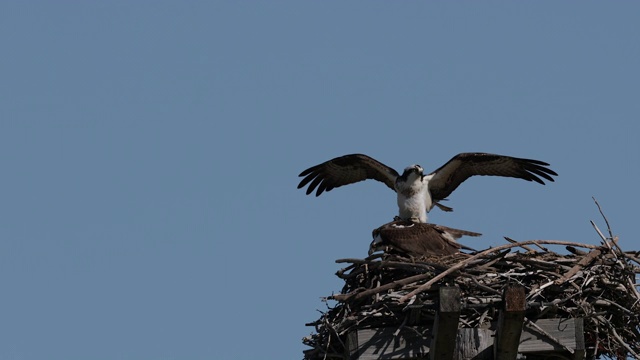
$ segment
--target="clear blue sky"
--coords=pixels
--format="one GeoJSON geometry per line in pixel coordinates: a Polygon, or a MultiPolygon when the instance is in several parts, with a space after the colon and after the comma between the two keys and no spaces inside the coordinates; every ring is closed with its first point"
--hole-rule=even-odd
{"type": "Polygon", "coordinates": [[[598,243],[589,219],[605,227],[590,197],[599,199],[624,249],[640,249],[637,231],[638,179],[640,175],[640,2],[607,2],[281,1],[100,2],[11,0],[0,3],[0,164],[2,171],[0,194],[0,359],[301,359],[302,338],[313,330],[303,325],[316,319],[325,305],[319,299],[341,288],[334,259],[366,256],[372,229],[390,220],[397,210],[393,192],[373,181],[338,189],[315,199],[296,189],[300,170],[346,153],[364,152],[399,170],[415,162],[432,171],[458,152],[485,151],[544,160],[560,174],[556,182],[545,186],[510,179],[472,178],[450,197],[455,213],[431,212],[430,221],[483,233],[482,239],[464,242],[474,248],[503,244],[502,235],[520,239],[556,239],[598,243]]]}

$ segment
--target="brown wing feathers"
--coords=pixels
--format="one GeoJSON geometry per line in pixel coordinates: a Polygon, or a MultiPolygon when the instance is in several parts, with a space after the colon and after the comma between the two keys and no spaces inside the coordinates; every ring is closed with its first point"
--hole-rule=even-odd
{"type": "Polygon", "coordinates": [[[543,179],[553,182],[554,180],[551,175],[557,176],[557,173],[547,167],[549,164],[536,160],[482,153],[463,153],[455,156],[448,162],[433,173],[434,175],[430,182],[430,190],[432,195],[435,200],[440,200],[445,198],[451,194],[460,184],[470,177],[475,175],[484,176],[497,176],[518,178],[529,181],[534,181],[540,184],[545,185],[543,179]]]}
{"type": "Polygon", "coordinates": [[[304,170],[299,176],[304,177],[299,184],[298,189],[310,184],[306,191],[307,195],[311,194],[317,187],[316,196],[318,196],[325,191],[329,191],[337,187],[354,183],[368,179],[372,179],[380,181],[384,183],[394,191],[395,178],[400,175],[395,170],[383,164],[372,158],[362,154],[352,154],[335,158],[304,170]]]}

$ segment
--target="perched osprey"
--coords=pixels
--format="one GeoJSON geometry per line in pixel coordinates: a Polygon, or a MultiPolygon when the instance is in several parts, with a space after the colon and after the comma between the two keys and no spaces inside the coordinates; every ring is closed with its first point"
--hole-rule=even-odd
{"type": "Polygon", "coordinates": [[[305,194],[310,195],[317,187],[316,196],[338,187],[369,179],[380,181],[396,192],[400,218],[416,222],[427,223],[427,213],[436,205],[446,212],[452,209],[438,203],[446,198],[463,182],[470,177],[477,175],[511,177],[537,182],[544,185],[542,178],[553,182],[551,175],[558,175],[548,168],[549,164],[541,161],[484,153],[462,153],[457,155],[435,171],[425,175],[421,166],[415,165],[407,167],[401,175],[394,169],[366,155],[360,154],[351,154],[335,158],[304,170],[299,176],[304,177],[298,185],[299,189],[309,184],[305,194]]]}
{"type": "Polygon", "coordinates": [[[481,234],[467,231],[449,228],[441,225],[422,223],[416,223],[404,220],[398,220],[386,224],[374,230],[372,234],[374,239],[370,246],[369,255],[379,250],[383,250],[388,253],[398,253],[414,257],[420,257],[434,255],[449,255],[457,253],[462,246],[455,240],[463,236],[480,236],[481,234]]]}

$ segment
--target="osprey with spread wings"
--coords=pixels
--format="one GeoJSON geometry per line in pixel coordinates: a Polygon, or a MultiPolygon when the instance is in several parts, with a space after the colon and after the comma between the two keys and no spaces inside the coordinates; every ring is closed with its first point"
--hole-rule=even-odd
{"type": "Polygon", "coordinates": [[[380,181],[396,192],[400,219],[426,224],[428,213],[435,205],[445,211],[453,210],[439,203],[452,193],[463,182],[474,175],[510,177],[536,182],[545,185],[543,179],[553,182],[557,173],[548,168],[549,164],[541,161],[486,153],[462,153],[455,156],[445,164],[431,173],[425,175],[421,166],[412,165],[404,169],[401,175],[394,169],[366,155],[360,154],[351,154],[335,158],[304,170],[299,176],[303,178],[297,188],[301,188],[309,184],[306,192],[307,196],[317,189],[316,196],[335,188],[369,179],[380,181]]]}

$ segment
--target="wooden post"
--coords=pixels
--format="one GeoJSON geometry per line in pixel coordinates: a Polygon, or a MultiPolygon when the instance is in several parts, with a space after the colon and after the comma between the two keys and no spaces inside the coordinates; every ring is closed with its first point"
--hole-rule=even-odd
{"type": "Polygon", "coordinates": [[[431,348],[429,352],[431,360],[452,360],[454,356],[458,326],[461,308],[460,293],[459,288],[453,287],[440,287],[439,292],[439,299],[438,310],[435,320],[433,329],[433,339],[431,348]]]}
{"type": "Polygon", "coordinates": [[[523,327],[526,307],[525,289],[521,286],[507,286],[503,292],[503,308],[500,312],[494,342],[494,356],[496,360],[515,360],[518,353],[519,344],[523,327]]]}
{"type": "Polygon", "coordinates": [[[493,353],[493,330],[486,328],[463,328],[458,330],[454,360],[494,360],[493,353]]]}

